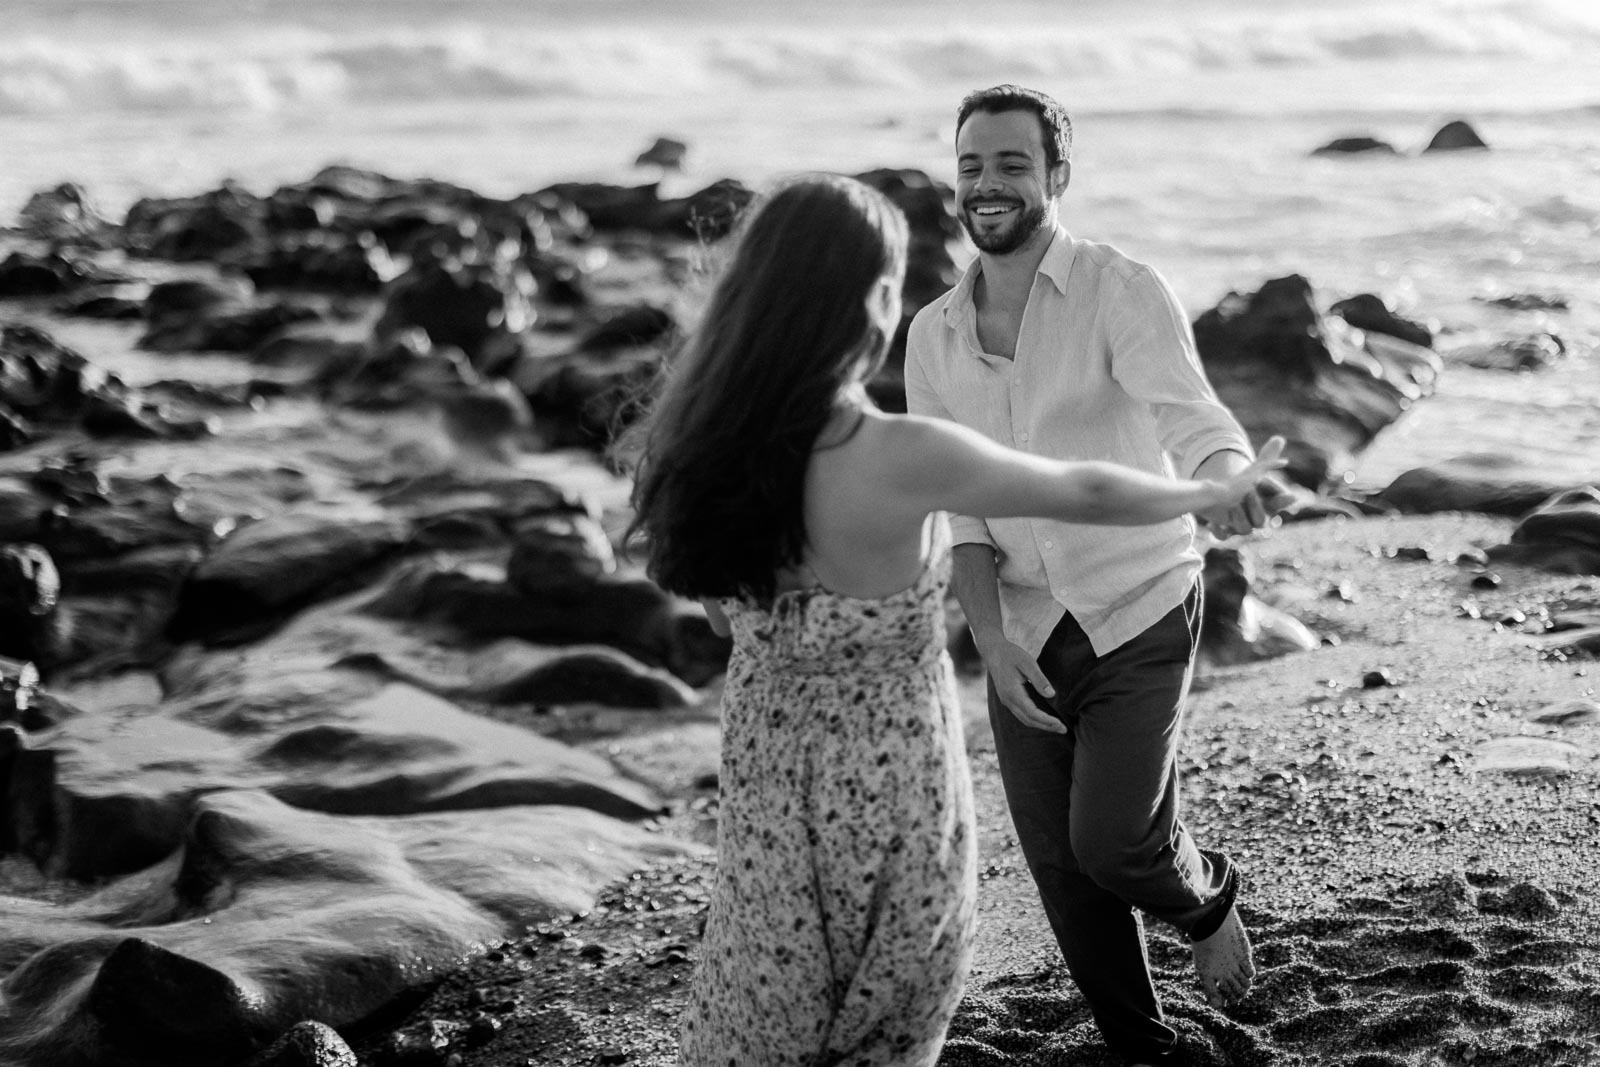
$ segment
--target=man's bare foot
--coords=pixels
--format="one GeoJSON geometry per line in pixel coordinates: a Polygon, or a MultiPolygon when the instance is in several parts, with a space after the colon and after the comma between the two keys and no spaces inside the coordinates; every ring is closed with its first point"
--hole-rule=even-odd
{"type": "Polygon", "coordinates": [[[1194,942],[1191,946],[1202,991],[1208,1003],[1217,1010],[1244,996],[1250,989],[1255,973],[1251,943],[1235,908],[1230,908],[1222,924],[1210,937],[1194,942]]]}

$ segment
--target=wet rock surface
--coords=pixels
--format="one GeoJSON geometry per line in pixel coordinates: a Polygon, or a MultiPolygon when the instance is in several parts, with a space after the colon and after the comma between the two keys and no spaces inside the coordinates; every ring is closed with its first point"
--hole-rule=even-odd
{"type": "Polygon", "coordinates": [[[1432,394],[1442,364],[1428,348],[1382,333],[1351,330],[1343,318],[1322,314],[1308,280],[1294,275],[1270,280],[1253,294],[1233,293],[1193,322],[1199,354],[1220,398],[1235,412],[1255,443],[1279,433],[1287,438],[1288,478],[1312,490],[1345,477],[1355,455],[1413,404],[1432,394]]]}

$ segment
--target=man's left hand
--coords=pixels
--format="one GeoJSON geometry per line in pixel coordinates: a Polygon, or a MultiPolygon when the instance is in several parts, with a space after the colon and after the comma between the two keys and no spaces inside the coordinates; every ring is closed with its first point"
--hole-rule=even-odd
{"type": "MultiPolygon", "coordinates": [[[[1258,488],[1231,505],[1218,506],[1194,513],[1218,540],[1250,533],[1268,525],[1282,501],[1293,498],[1286,488],[1269,479],[1263,481],[1258,488]]],[[[1250,462],[1248,456],[1229,450],[1215,453],[1206,459],[1195,472],[1194,477],[1200,480],[1224,480],[1246,468],[1250,462]]]]}

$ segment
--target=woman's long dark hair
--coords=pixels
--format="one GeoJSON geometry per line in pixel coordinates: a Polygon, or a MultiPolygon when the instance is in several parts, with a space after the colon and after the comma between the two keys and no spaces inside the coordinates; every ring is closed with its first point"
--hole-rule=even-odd
{"type": "Polygon", "coordinates": [[[884,279],[898,285],[906,254],[907,228],[903,214],[881,194],[853,179],[824,175],[789,181],[750,208],[698,324],[668,367],[654,408],[632,429],[637,454],[630,537],[641,530],[648,538],[649,574],[661,587],[683,596],[773,598],[777,571],[799,563],[807,540],[803,512],[803,481],[811,452],[845,388],[880,365],[891,339],[868,311],[874,287],[884,279]]]}

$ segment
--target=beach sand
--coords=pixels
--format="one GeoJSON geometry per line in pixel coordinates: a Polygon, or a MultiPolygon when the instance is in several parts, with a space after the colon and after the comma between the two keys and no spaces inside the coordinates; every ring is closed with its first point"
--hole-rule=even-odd
{"type": "MultiPolygon", "coordinates": [[[[1326,642],[1320,650],[1253,664],[1203,669],[1190,702],[1182,761],[1184,818],[1203,845],[1230,850],[1246,871],[1240,911],[1254,937],[1258,977],[1252,994],[1222,1013],[1207,1007],[1196,985],[1187,949],[1170,930],[1148,927],[1151,962],[1170,1018],[1193,1065],[1390,1067],[1455,1064],[1538,1067],[1600,1063],[1600,927],[1593,878],[1600,852],[1600,709],[1594,706],[1600,666],[1546,630],[1548,618],[1600,610],[1600,580],[1497,566],[1498,586],[1458,556],[1505,541],[1511,523],[1486,516],[1449,515],[1298,523],[1250,543],[1260,596],[1305,620],[1326,642]]],[[[678,1013],[692,968],[715,864],[709,860],[644,872],[608,890],[590,913],[532,931],[446,978],[419,1003],[355,1044],[364,1063],[399,1062],[402,1047],[463,1067],[589,1067],[594,1064],[672,1065],[678,1013]]],[[[992,1067],[1114,1065],[1063,968],[1012,834],[984,718],[980,679],[963,680],[980,834],[980,920],[973,972],[940,1063],[992,1067]]],[[[714,840],[715,702],[695,716],[655,726],[641,719],[572,725],[590,745],[662,784],[678,801],[662,832],[714,840]]]]}

